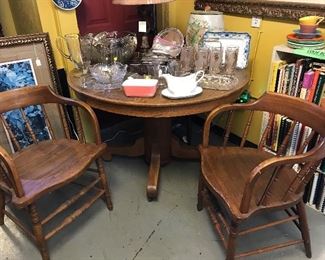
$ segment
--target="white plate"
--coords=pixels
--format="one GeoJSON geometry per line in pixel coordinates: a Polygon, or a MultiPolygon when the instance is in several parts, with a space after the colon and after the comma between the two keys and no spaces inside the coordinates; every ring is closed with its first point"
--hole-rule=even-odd
{"type": "Polygon", "coordinates": [[[203,38],[203,46],[208,47],[219,47],[220,45],[223,49],[223,63],[225,63],[225,49],[228,47],[232,47],[234,46],[239,48],[238,57],[236,67],[242,69],[247,67],[250,48],[250,43],[251,37],[248,33],[232,32],[206,32],[203,38]]]}
{"type": "Polygon", "coordinates": [[[59,8],[63,10],[70,11],[68,10],[73,10],[75,9],[81,4],[82,0],[52,0],[55,5],[59,8]]]}
{"type": "Polygon", "coordinates": [[[203,89],[200,87],[196,87],[193,91],[189,93],[185,93],[181,95],[176,95],[170,92],[167,88],[162,90],[161,94],[165,97],[167,98],[174,99],[180,99],[193,97],[202,93],[203,89]]]}

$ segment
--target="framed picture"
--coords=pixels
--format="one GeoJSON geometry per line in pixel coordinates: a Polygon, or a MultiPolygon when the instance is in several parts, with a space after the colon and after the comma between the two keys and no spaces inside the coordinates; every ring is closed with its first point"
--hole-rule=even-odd
{"type": "MultiPolygon", "coordinates": [[[[29,86],[47,85],[56,93],[61,94],[61,90],[54,60],[48,34],[46,33],[39,34],[23,35],[11,37],[4,37],[0,38],[0,92],[7,91],[13,89],[29,86]]],[[[37,140],[40,141],[51,138],[45,119],[44,111],[52,120],[51,124],[55,133],[60,136],[64,135],[62,128],[61,111],[57,105],[53,104],[47,104],[43,106],[37,105],[30,106],[23,109],[23,113],[25,114],[37,140]]],[[[30,145],[33,141],[22,114],[21,110],[12,110],[1,115],[2,123],[0,126],[0,144],[9,150],[14,151],[18,149],[17,144],[13,144],[9,132],[16,140],[21,148],[30,145]]]]}
{"type": "Polygon", "coordinates": [[[287,19],[292,19],[297,20],[301,17],[305,16],[312,15],[324,16],[325,9],[324,0],[257,0],[195,0],[195,10],[204,10],[208,6],[213,10],[220,11],[226,13],[231,13],[243,15],[248,16],[258,16],[274,18],[287,19]]]}

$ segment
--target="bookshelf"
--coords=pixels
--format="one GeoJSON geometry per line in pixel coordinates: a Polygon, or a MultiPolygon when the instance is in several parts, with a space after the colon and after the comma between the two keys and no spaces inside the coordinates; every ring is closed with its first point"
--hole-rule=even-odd
{"type": "MultiPolygon", "coordinates": [[[[325,107],[325,50],[295,49],[290,48],[284,45],[278,45],[273,48],[272,58],[270,68],[267,89],[269,91],[295,96],[325,107]]],[[[325,215],[325,157],[315,171],[313,179],[309,183],[306,188],[304,199],[307,205],[320,212],[325,215]]],[[[269,149],[277,153],[277,151],[283,140],[282,140],[293,123],[291,119],[283,117],[275,117],[272,127],[272,133],[269,138],[269,149]]],[[[305,127],[299,124],[293,126],[293,134],[288,147],[286,151],[286,155],[295,155],[298,146],[305,140],[310,133],[308,129],[310,127],[305,127]]],[[[262,118],[261,133],[263,132],[269,119],[269,113],[264,113],[262,118]]],[[[292,167],[299,167],[298,164],[292,167]]]]}

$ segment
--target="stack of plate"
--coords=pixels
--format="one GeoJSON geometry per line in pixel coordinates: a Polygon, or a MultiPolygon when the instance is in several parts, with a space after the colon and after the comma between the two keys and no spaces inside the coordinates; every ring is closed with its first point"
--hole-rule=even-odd
{"type": "Polygon", "coordinates": [[[287,45],[292,48],[304,48],[317,49],[321,49],[325,47],[325,43],[324,38],[319,30],[315,30],[317,31],[313,33],[303,33],[298,29],[293,31],[295,32],[294,33],[287,35],[287,45]]]}

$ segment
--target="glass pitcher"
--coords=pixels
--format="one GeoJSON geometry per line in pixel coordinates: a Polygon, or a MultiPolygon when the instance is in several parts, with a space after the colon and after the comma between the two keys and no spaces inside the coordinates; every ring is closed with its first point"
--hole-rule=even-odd
{"type": "Polygon", "coordinates": [[[79,34],[71,33],[72,34],[67,34],[63,36],[59,36],[56,41],[57,47],[59,51],[65,58],[70,60],[78,70],[82,72],[83,74],[87,73],[91,60],[91,53],[92,43],[87,41],[87,39],[82,39],[82,42],[79,34]]]}

